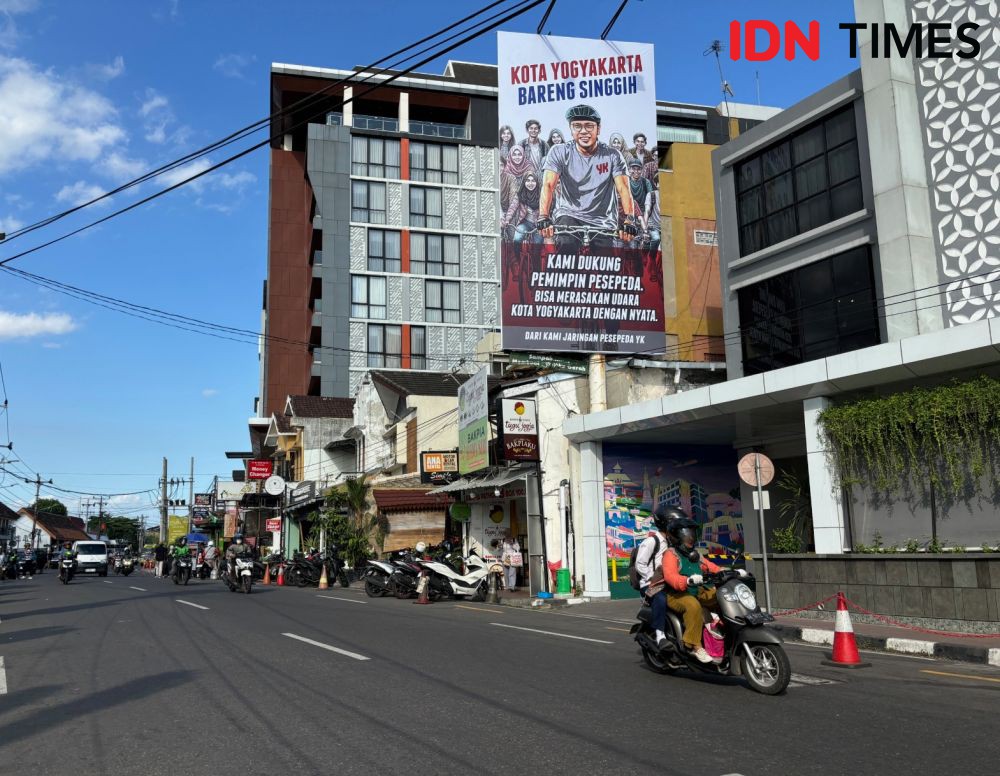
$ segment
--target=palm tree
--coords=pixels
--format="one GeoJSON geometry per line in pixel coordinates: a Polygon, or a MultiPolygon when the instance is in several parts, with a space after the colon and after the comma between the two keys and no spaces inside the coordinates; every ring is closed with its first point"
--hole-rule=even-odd
{"type": "Polygon", "coordinates": [[[360,531],[364,530],[370,519],[369,506],[369,497],[371,488],[367,481],[367,474],[363,474],[359,477],[346,479],[346,488],[345,499],[348,512],[356,529],[360,531]]]}

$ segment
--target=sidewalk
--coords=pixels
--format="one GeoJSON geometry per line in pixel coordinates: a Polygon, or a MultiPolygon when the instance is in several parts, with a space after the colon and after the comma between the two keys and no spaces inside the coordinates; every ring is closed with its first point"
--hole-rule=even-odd
{"type": "MultiPolygon", "coordinates": [[[[902,627],[852,622],[859,648],[894,653],[936,657],[956,661],[1000,666],[1000,635],[988,638],[973,638],[932,634],[902,627]]],[[[622,622],[633,622],[640,603],[638,598],[617,600],[580,598],[566,600],[550,599],[540,604],[523,591],[517,593],[503,592],[501,605],[558,610],[578,615],[622,622]]],[[[834,621],[790,616],[778,616],[774,624],[786,640],[816,644],[833,645],[834,621]]]]}

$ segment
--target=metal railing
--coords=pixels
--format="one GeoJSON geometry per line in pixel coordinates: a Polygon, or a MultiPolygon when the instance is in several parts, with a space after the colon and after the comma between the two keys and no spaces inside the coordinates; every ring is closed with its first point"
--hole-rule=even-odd
{"type": "Polygon", "coordinates": [[[352,122],[354,128],[385,131],[395,132],[399,132],[399,124],[398,119],[394,118],[363,115],[354,115],[352,122]]]}
{"type": "Polygon", "coordinates": [[[436,122],[415,121],[411,120],[409,124],[411,134],[417,134],[434,137],[457,139],[467,139],[467,129],[464,125],[460,125],[436,122]]]}

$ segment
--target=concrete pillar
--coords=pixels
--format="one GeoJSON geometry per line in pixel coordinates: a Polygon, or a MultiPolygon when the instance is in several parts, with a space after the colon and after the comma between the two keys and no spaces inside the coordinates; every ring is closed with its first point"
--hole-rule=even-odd
{"type": "Polygon", "coordinates": [[[407,133],[410,131],[409,126],[409,101],[407,92],[402,92],[399,96],[398,114],[399,130],[402,133],[407,133]]]}
{"type": "Polygon", "coordinates": [[[603,486],[604,482],[602,442],[585,442],[579,444],[581,467],[581,502],[577,511],[577,523],[582,551],[582,564],[577,579],[584,578],[584,596],[610,598],[608,574],[603,486]]]}
{"type": "Polygon", "coordinates": [[[832,403],[829,398],[823,397],[814,397],[803,400],[804,419],[815,550],[819,554],[842,554],[847,543],[845,528],[845,514],[841,492],[837,479],[833,457],[819,419],[819,414],[832,403]]]}
{"type": "Polygon", "coordinates": [[[353,126],[353,102],[351,101],[353,97],[353,87],[345,87],[343,97],[344,101],[343,108],[343,125],[349,127],[353,126]]]}

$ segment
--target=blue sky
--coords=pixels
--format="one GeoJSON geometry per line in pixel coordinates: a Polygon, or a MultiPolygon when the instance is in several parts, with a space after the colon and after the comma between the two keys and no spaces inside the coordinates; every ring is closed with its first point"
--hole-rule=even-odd
{"type": "MultiPolygon", "coordinates": [[[[11,233],[263,117],[268,109],[268,69],[271,61],[345,68],[375,60],[479,8],[483,0],[457,0],[267,3],[256,0],[0,0],[0,230],[11,233]]],[[[170,459],[170,476],[187,476],[190,456],[196,459],[196,490],[233,468],[222,452],[248,447],[246,425],[258,387],[256,347],[185,332],[124,316],[0,273],[0,354],[10,406],[8,416],[16,470],[38,472],[66,489],[114,494],[155,488],[163,455],[170,459]]],[[[266,258],[267,154],[261,150],[147,206],[14,263],[16,267],[140,304],[235,327],[258,330],[266,258]]],[[[759,71],[762,103],[785,107],[855,68],[837,23],[854,19],[850,0],[813,3],[782,1],[685,3],[672,0],[631,0],[610,37],[655,43],[659,98],[714,105],[721,99],[715,62],[702,54],[713,38],[725,39],[732,19],[820,20],[824,44],[820,61],[722,62],[738,101],[755,102],[755,71],[759,71]]],[[[559,0],[546,28],[555,35],[597,37],[619,0],[559,0]]],[[[0,260],[129,203],[133,197],[126,195],[0,247],[0,260]]],[[[496,62],[495,36],[490,34],[449,55],[457,60],[496,62]]],[[[32,499],[34,491],[8,474],[0,478],[0,500],[17,507],[32,499]]],[[[151,497],[116,498],[115,510],[156,516],[151,497]]],[[[516,31],[534,31],[543,7],[504,27],[516,31]]],[[[444,60],[424,67],[427,72],[442,72],[444,60]]]]}

